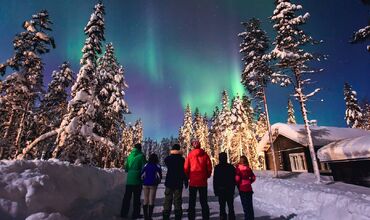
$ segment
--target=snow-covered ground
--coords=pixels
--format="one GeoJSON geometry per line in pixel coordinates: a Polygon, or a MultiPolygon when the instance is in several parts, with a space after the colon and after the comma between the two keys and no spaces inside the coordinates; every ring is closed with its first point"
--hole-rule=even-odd
{"type": "Polygon", "coordinates": [[[370,220],[370,188],[363,187],[337,182],[332,182],[329,177],[322,177],[324,183],[320,184],[314,184],[315,179],[312,173],[301,173],[279,172],[280,179],[272,178],[272,172],[266,171],[256,171],[257,180],[253,185],[255,193],[254,197],[261,209],[265,210],[272,215],[295,216],[294,219],[339,220],[370,220]]]}
{"type": "Polygon", "coordinates": [[[75,166],[65,162],[55,161],[51,160],[47,161],[0,161],[0,220],[12,219],[43,220],[88,219],[100,219],[94,216],[108,216],[115,212],[119,209],[123,193],[123,185],[125,178],[124,172],[117,169],[106,170],[90,167],[75,166]]]}
{"type": "MultiPolygon", "coordinates": [[[[95,219],[120,219],[118,216],[123,196],[125,176],[123,171],[116,169],[107,170],[90,167],[77,166],[54,160],[49,161],[0,161],[0,220],[17,219],[38,220],[95,219]]],[[[257,172],[257,181],[253,184],[254,190],[254,204],[257,220],[299,219],[360,220],[370,219],[370,189],[341,183],[332,183],[329,178],[325,184],[315,185],[313,174],[280,173],[280,179],[272,178],[269,171],[257,172]]],[[[211,180],[209,178],[209,200],[211,219],[218,219],[219,215],[217,198],[212,191],[211,180]]],[[[154,219],[161,219],[162,206],[164,199],[164,187],[161,183],[158,188],[154,219]]],[[[236,193],[235,198],[235,207],[237,219],[243,219],[242,209],[240,199],[236,193]]],[[[183,200],[183,208],[186,209],[188,204],[188,191],[184,189],[183,200]]],[[[199,203],[197,205],[198,219],[201,219],[199,203]]]]}

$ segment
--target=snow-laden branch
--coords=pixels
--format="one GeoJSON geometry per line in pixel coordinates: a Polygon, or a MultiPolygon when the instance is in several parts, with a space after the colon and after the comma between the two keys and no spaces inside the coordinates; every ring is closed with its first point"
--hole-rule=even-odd
{"type": "Polygon", "coordinates": [[[46,139],[54,136],[58,134],[61,129],[57,129],[52,131],[51,131],[44,134],[35,139],[34,141],[25,148],[22,150],[22,154],[18,155],[17,158],[18,160],[22,160],[27,154],[29,152],[40,142],[46,139]]]}
{"type": "Polygon", "coordinates": [[[313,96],[321,90],[322,89],[318,88],[316,89],[312,92],[306,95],[305,94],[306,99],[307,99],[313,96]]]}

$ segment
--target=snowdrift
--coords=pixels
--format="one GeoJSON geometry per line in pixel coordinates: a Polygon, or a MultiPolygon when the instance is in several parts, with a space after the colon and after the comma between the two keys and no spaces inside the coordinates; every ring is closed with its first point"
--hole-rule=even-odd
{"type": "Polygon", "coordinates": [[[272,178],[272,172],[266,171],[256,171],[257,179],[253,186],[254,191],[255,207],[258,207],[272,215],[278,216],[282,215],[286,216],[295,217],[292,219],[319,220],[370,220],[370,188],[341,183],[334,183],[327,180],[327,184],[314,184],[315,179],[312,173],[297,173],[279,172],[280,178],[272,178]]]}
{"type": "Polygon", "coordinates": [[[118,169],[105,170],[92,167],[78,166],[56,160],[42,161],[27,161],[20,160],[16,161],[0,161],[0,212],[1,220],[14,219],[41,220],[92,219],[104,219],[106,213],[112,214],[120,210],[121,200],[123,196],[125,177],[124,172],[118,169]]]}

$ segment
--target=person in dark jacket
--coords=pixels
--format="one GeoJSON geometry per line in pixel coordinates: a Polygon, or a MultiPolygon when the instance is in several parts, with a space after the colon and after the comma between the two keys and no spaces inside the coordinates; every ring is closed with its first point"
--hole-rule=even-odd
{"type": "Polygon", "coordinates": [[[162,176],[162,171],[159,162],[158,156],[155,154],[151,154],[149,157],[148,163],[145,165],[141,173],[142,178],[143,180],[144,202],[143,207],[144,215],[144,219],[147,220],[151,220],[152,218],[154,207],[154,203],[158,184],[161,182],[162,176]]]}
{"type": "Polygon", "coordinates": [[[189,201],[188,216],[189,220],[195,220],[195,213],[196,199],[197,193],[199,190],[199,198],[202,209],[202,220],[209,220],[209,210],[207,194],[207,179],[211,176],[212,172],[212,166],[211,161],[209,157],[206,152],[202,149],[199,141],[193,141],[192,145],[194,148],[189,154],[185,161],[184,168],[185,173],[189,179],[189,201]]]}
{"type": "Polygon", "coordinates": [[[219,154],[219,164],[215,166],[214,171],[214,177],[213,181],[214,191],[215,195],[218,197],[220,208],[220,219],[223,220],[235,220],[234,203],[234,195],[236,182],[235,181],[235,167],[227,162],[227,154],[223,152],[219,154]],[[227,202],[228,208],[229,217],[227,218],[226,210],[225,210],[227,202]]]}
{"type": "Polygon", "coordinates": [[[246,156],[240,156],[240,161],[236,168],[236,172],[235,179],[240,196],[240,197],[242,204],[245,217],[245,220],[253,220],[254,218],[253,202],[252,198],[253,192],[252,188],[252,184],[256,179],[256,178],[252,170],[249,166],[249,164],[248,160],[246,156]]]}
{"type": "Polygon", "coordinates": [[[182,196],[183,184],[187,189],[188,185],[188,181],[183,169],[185,160],[182,156],[182,152],[180,150],[180,145],[178,144],[173,145],[169,156],[165,158],[165,164],[167,168],[167,173],[165,183],[165,196],[163,210],[163,220],[167,220],[170,218],[172,203],[174,204],[175,212],[175,220],[182,220],[182,196]]]}
{"type": "Polygon", "coordinates": [[[127,159],[125,165],[125,169],[127,173],[127,177],[126,188],[123,200],[121,211],[121,217],[126,218],[128,214],[130,206],[131,198],[133,194],[133,211],[132,218],[135,219],[142,217],[140,214],[140,199],[142,188],[141,172],[146,162],[145,157],[141,151],[142,147],[140,143],[136,143],[134,147],[127,159]]]}

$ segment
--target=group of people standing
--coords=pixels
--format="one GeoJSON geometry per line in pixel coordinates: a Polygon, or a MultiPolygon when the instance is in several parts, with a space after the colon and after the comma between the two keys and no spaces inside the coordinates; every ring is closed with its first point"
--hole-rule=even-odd
{"type": "MultiPolygon", "coordinates": [[[[199,199],[202,210],[202,220],[208,220],[210,216],[208,201],[208,185],[207,180],[211,177],[212,171],[212,164],[210,158],[207,154],[201,147],[199,141],[193,141],[192,144],[193,149],[184,160],[180,149],[180,145],[176,144],[172,146],[169,156],[165,158],[164,162],[167,168],[165,183],[165,194],[163,206],[163,220],[170,220],[172,205],[174,205],[175,220],[181,220],[183,215],[182,206],[182,196],[183,188],[189,188],[188,220],[194,220],[196,216],[195,208],[197,195],[199,191],[199,199]]],[[[123,200],[121,212],[121,217],[126,218],[129,212],[131,198],[133,194],[133,207],[132,218],[135,219],[144,217],[145,220],[151,220],[153,213],[157,187],[160,183],[162,178],[162,170],[159,164],[158,156],[155,154],[151,154],[147,163],[145,157],[141,151],[141,144],[136,144],[134,148],[126,160],[125,167],[127,174],[126,188],[123,200]],[[140,215],[141,205],[140,198],[142,190],[144,194],[143,210],[144,216],[140,215]]],[[[235,185],[238,188],[243,208],[244,214],[246,220],[254,219],[254,215],[252,199],[252,184],[256,178],[248,164],[247,156],[240,156],[240,163],[235,167],[227,162],[227,154],[223,152],[219,154],[219,164],[215,166],[213,181],[214,192],[218,199],[220,207],[220,219],[225,220],[235,220],[234,202],[235,185]],[[228,215],[226,212],[226,203],[228,207],[228,215]]]]}

